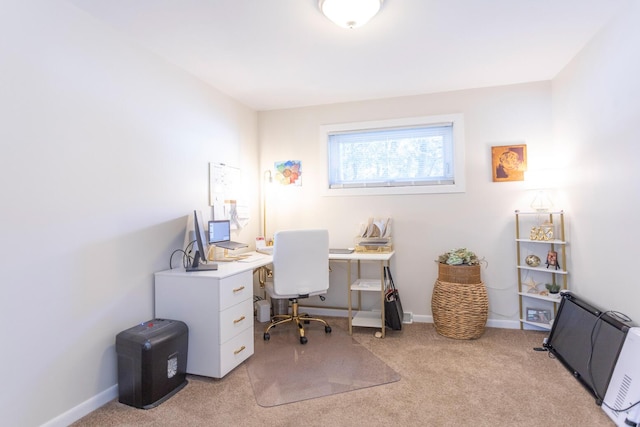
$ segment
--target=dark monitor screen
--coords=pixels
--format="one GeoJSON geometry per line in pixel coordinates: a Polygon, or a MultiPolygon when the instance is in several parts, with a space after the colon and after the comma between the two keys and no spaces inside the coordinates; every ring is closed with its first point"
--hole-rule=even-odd
{"type": "Polygon", "coordinates": [[[626,337],[629,326],[615,318],[570,293],[564,293],[546,345],[550,352],[558,358],[561,362],[594,396],[600,403],[605,394],[619,354],[626,337]]]}
{"type": "Polygon", "coordinates": [[[197,247],[194,258],[193,263],[186,268],[187,271],[194,271],[217,270],[217,264],[206,264],[207,262],[208,248],[204,244],[203,232],[198,219],[198,214],[196,210],[194,210],[194,229],[196,240],[197,247]]]}

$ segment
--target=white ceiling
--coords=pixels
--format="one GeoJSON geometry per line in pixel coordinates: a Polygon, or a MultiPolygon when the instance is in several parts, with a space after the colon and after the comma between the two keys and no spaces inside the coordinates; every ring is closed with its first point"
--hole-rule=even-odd
{"type": "Polygon", "coordinates": [[[363,27],[351,30],[338,27],[319,13],[317,0],[67,0],[72,4],[128,35],[131,39],[256,110],[265,110],[438,92],[552,79],[615,13],[626,0],[385,0],[380,13],[363,27]]]}

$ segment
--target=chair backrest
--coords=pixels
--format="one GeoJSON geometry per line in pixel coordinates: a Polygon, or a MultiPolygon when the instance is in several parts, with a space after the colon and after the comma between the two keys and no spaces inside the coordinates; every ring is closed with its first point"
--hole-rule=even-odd
{"type": "Polygon", "coordinates": [[[290,230],[276,232],[274,236],[273,265],[273,288],[275,293],[279,295],[302,295],[326,292],[329,287],[329,263],[328,259],[329,249],[329,236],[327,230],[315,229],[317,230],[290,230]]]}

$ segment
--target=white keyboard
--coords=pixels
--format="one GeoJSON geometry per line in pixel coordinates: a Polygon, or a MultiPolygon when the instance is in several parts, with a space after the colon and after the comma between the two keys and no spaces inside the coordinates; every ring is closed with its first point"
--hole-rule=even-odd
{"type": "Polygon", "coordinates": [[[260,261],[265,259],[267,257],[263,254],[256,253],[249,255],[250,256],[243,257],[237,260],[239,262],[248,263],[260,261]]]}

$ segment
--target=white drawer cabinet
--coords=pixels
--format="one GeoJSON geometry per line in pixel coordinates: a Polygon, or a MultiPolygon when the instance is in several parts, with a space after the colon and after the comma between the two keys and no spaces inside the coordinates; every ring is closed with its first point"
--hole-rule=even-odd
{"type": "Polygon", "coordinates": [[[228,275],[220,271],[187,273],[182,268],[155,273],[155,317],[185,321],[189,329],[187,373],[217,378],[221,378],[253,354],[254,350],[253,339],[253,276],[251,270],[228,275]]]}

